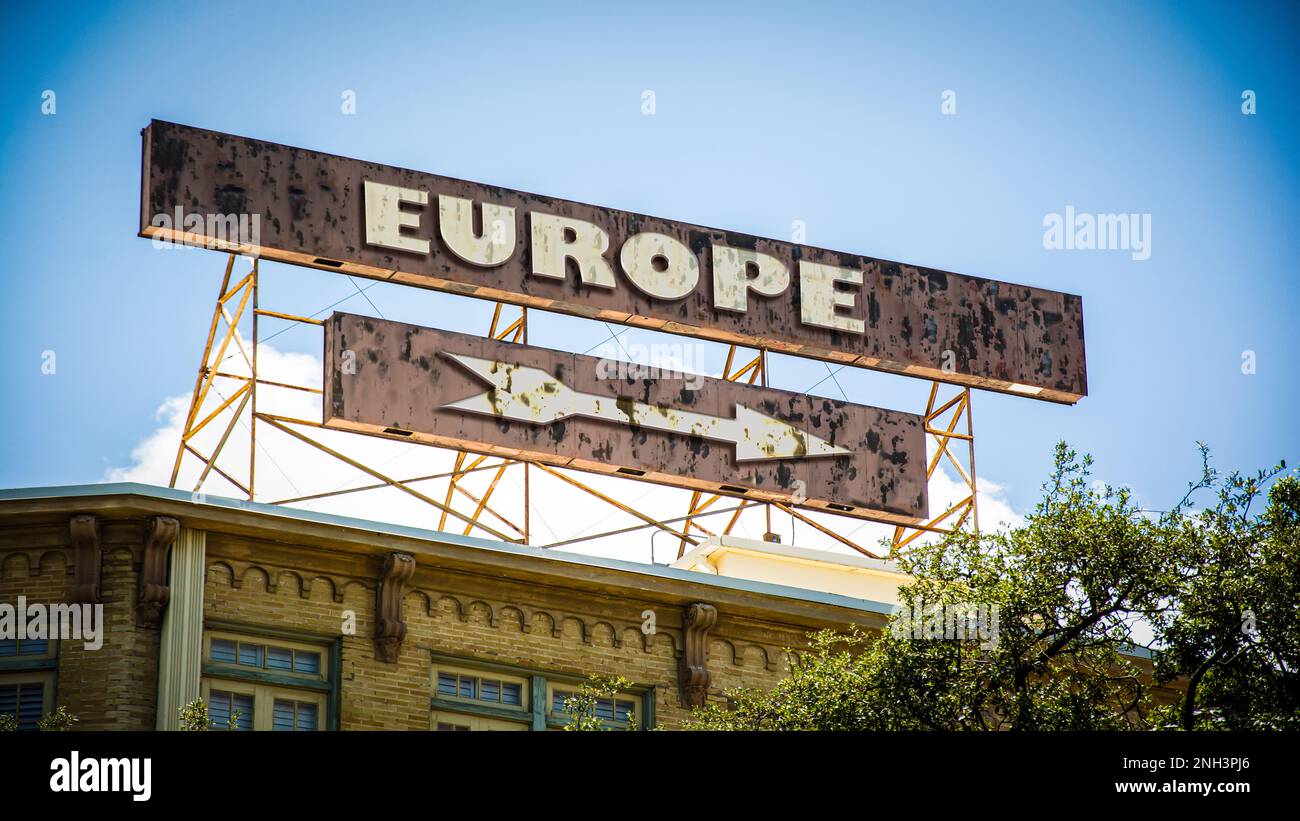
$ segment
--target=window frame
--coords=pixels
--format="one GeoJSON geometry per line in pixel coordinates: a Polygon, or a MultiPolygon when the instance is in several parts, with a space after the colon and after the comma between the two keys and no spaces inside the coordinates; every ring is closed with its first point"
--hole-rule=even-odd
{"type": "MultiPolygon", "coordinates": [[[[316,732],[321,730],[326,707],[327,695],[322,693],[229,679],[211,678],[205,675],[201,684],[201,694],[206,705],[211,703],[211,690],[215,689],[242,695],[248,695],[254,698],[254,713],[251,719],[252,731],[273,731],[274,715],[274,703],[277,697],[303,703],[314,703],[317,709],[317,721],[316,732]]],[[[230,731],[228,727],[213,726],[213,730],[230,731]]]]}
{"type": "Polygon", "coordinates": [[[0,670],[0,686],[42,683],[42,702],[37,721],[45,719],[53,710],[56,681],[56,673],[52,670],[16,670],[10,671],[0,670]]]}
{"type": "Polygon", "coordinates": [[[441,662],[435,659],[432,673],[433,697],[441,702],[488,707],[528,716],[531,712],[531,686],[528,677],[503,673],[496,670],[480,669],[441,662]],[[441,693],[439,689],[439,678],[441,674],[457,675],[459,691],[459,678],[464,677],[476,679],[476,690],[481,693],[481,683],[485,679],[502,684],[517,684],[520,690],[520,701],[518,705],[509,704],[500,699],[494,702],[478,697],[452,696],[441,693]]]}
{"type": "MultiPolygon", "coordinates": [[[[551,705],[554,689],[576,690],[589,680],[577,676],[559,674],[488,660],[431,653],[429,685],[431,714],[430,729],[436,729],[438,714],[471,724],[471,718],[513,722],[527,722],[531,731],[562,729],[570,722],[564,714],[552,715],[551,705]],[[440,671],[523,683],[521,708],[468,698],[440,696],[438,692],[438,675],[440,671]]],[[[654,685],[634,684],[617,695],[632,702],[637,730],[649,730],[654,728],[654,702],[656,689],[654,685]]],[[[612,729],[627,729],[627,722],[603,722],[612,729]]]]}
{"type": "Polygon", "coordinates": [[[324,637],[300,632],[208,620],[204,625],[202,642],[201,691],[206,703],[211,683],[218,683],[217,689],[241,692],[235,687],[254,688],[255,712],[254,730],[271,730],[275,697],[317,704],[317,731],[338,729],[341,670],[341,639],[324,637]],[[314,675],[266,668],[269,647],[278,647],[320,654],[319,672],[314,675]],[[214,639],[236,641],[236,660],[239,656],[238,644],[262,646],[262,667],[212,660],[211,645],[214,639]]]}
{"type": "Polygon", "coordinates": [[[303,682],[302,687],[327,682],[332,649],[322,644],[275,637],[264,637],[260,634],[239,633],[223,630],[205,629],[203,637],[203,657],[205,662],[215,666],[243,671],[248,674],[274,677],[284,682],[303,682]],[[320,656],[317,673],[301,673],[294,670],[282,670],[269,667],[267,663],[270,656],[269,649],[273,647],[292,651],[291,666],[295,666],[298,652],[315,653],[320,656]],[[214,640],[235,642],[236,662],[215,660],[212,655],[212,644],[214,640]],[[242,648],[248,646],[260,647],[261,666],[248,665],[239,661],[242,648]]]}
{"type": "MultiPolygon", "coordinates": [[[[42,709],[39,718],[43,719],[55,709],[59,680],[58,669],[61,652],[61,641],[53,638],[38,640],[46,642],[46,652],[39,654],[22,654],[18,652],[13,656],[0,658],[0,684],[12,683],[17,684],[39,681],[44,684],[42,696],[42,709]]],[[[14,637],[16,644],[16,651],[20,649],[23,641],[39,641],[14,637]]]]}
{"type": "Polygon", "coordinates": [[[523,716],[516,720],[509,720],[493,717],[482,716],[461,712],[453,712],[434,709],[431,713],[430,730],[437,732],[439,723],[455,723],[468,725],[468,731],[531,731],[531,716],[523,716]]]}
{"type": "MultiPolygon", "coordinates": [[[[587,682],[579,681],[575,683],[557,680],[548,682],[546,707],[547,727],[562,728],[568,725],[568,714],[556,709],[554,701],[557,690],[569,694],[575,694],[587,682]]],[[[602,725],[614,729],[630,729],[633,724],[639,729],[643,712],[643,697],[634,692],[626,690],[619,690],[609,699],[614,702],[615,716],[617,716],[617,702],[627,702],[632,704],[631,721],[620,721],[616,719],[598,719],[602,725]]]]}
{"type": "Polygon", "coordinates": [[[34,667],[45,667],[54,664],[57,660],[59,645],[59,640],[54,638],[38,639],[30,639],[23,637],[16,637],[1,641],[14,641],[16,653],[12,656],[0,656],[0,672],[12,669],[28,669],[34,667]],[[46,650],[40,654],[22,653],[22,646],[23,642],[32,643],[40,640],[46,644],[46,650]]]}

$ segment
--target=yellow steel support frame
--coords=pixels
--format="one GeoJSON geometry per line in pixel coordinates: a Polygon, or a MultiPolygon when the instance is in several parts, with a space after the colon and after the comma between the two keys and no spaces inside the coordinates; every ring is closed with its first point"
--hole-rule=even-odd
{"type": "MultiPolygon", "coordinates": [[[[216,465],[234,427],[251,401],[254,417],[256,412],[256,326],[259,261],[253,257],[250,271],[232,287],[230,283],[238,255],[229,254],[204,347],[193,393],[175,458],[169,486],[175,488],[185,454],[189,453],[201,461],[204,467],[192,491],[198,492],[213,470],[253,499],[255,476],[253,462],[250,458],[247,480],[243,483],[216,465]],[[233,411],[212,455],[204,455],[191,444],[191,440],[209,424],[229,409],[238,400],[239,404],[233,411]],[[227,379],[244,383],[201,421],[197,417],[217,379],[227,379]],[[232,375],[219,370],[232,341],[248,367],[252,377],[232,375]],[[251,300],[253,308],[254,338],[251,354],[237,328],[251,300]],[[224,320],[225,330],[218,345],[216,333],[224,320]],[[238,300],[233,314],[226,308],[237,296],[238,300]]],[[[250,443],[256,440],[254,435],[250,434],[250,443]]]]}
{"type": "MultiPolygon", "coordinates": [[[[747,378],[747,383],[753,385],[759,382],[765,387],[767,383],[767,356],[765,350],[759,350],[754,358],[742,367],[733,371],[737,346],[731,345],[728,350],[723,376],[725,380],[737,382],[747,378]]],[[[712,494],[701,503],[704,494],[700,491],[693,491],[682,529],[683,535],[679,543],[678,559],[684,555],[688,541],[695,542],[687,539],[692,527],[708,536],[716,535],[702,526],[696,520],[721,498],[721,494],[712,494]]],[[[744,501],[732,512],[732,516],[723,530],[723,534],[729,536],[745,507],[749,505],[749,501],[744,501]]],[[[766,503],[767,531],[771,530],[771,505],[766,503]]]]}
{"type": "MultiPolygon", "coordinates": [[[[968,518],[978,533],[977,494],[976,490],[973,427],[969,388],[960,388],[955,396],[936,407],[941,382],[933,382],[924,418],[926,434],[933,438],[938,446],[936,453],[927,463],[926,481],[932,478],[941,460],[946,456],[969,491],[967,495],[924,525],[913,528],[895,527],[889,557],[894,558],[900,550],[925,533],[942,533],[960,529],[968,518]],[[950,449],[954,441],[964,443],[966,466],[960,462],[950,449]],[[958,517],[950,529],[942,524],[954,515],[958,517]],[[964,416],[966,433],[957,432],[964,416]],[[951,411],[951,416],[944,428],[943,416],[951,411]]],[[[775,507],[824,534],[869,557],[882,558],[878,554],[858,544],[796,510],[782,503],[765,503],[767,531],[771,533],[771,508],[775,507]]],[[[748,376],[748,384],[754,384],[759,379],[767,386],[766,352],[760,350],[755,358],[741,368],[733,371],[737,346],[733,345],[729,348],[724,369],[724,379],[738,381],[748,376]]],[[[694,521],[721,498],[720,493],[709,496],[694,490],[684,520],[683,533],[690,533],[692,526],[709,537],[715,535],[694,521]]],[[[722,534],[729,535],[748,502],[743,501],[734,511],[722,534]]],[[[685,554],[686,540],[679,543],[678,558],[685,554]]]]}
{"type": "MultiPolygon", "coordinates": [[[[287,313],[259,309],[259,260],[251,258],[251,270],[231,286],[237,255],[231,254],[227,261],[173,467],[170,486],[175,487],[187,452],[204,465],[192,490],[199,492],[213,471],[253,500],[256,492],[257,425],[261,421],[380,480],[380,484],[283,501],[299,501],[382,487],[394,487],[441,510],[440,527],[444,527],[448,515],[465,522],[467,535],[476,527],[505,542],[520,540],[478,520],[486,512],[527,542],[527,515],[522,529],[491,507],[488,500],[510,462],[494,465],[498,471],[482,498],[457,484],[460,478],[476,469],[485,457],[478,457],[471,469],[460,469],[465,453],[458,454],[457,470],[450,474],[452,481],[448,491],[448,502],[440,503],[406,485],[429,477],[398,481],[366,466],[292,428],[288,424],[321,428],[319,423],[262,413],[257,408],[257,386],[262,384],[323,395],[323,390],[258,378],[259,319],[264,316],[322,327],[325,321],[287,313]],[[249,456],[247,480],[243,481],[218,465],[218,460],[244,411],[248,409],[249,456]],[[212,455],[205,455],[191,443],[195,436],[228,411],[228,420],[212,455]],[[217,379],[233,381],[238,387],[202,419],[197,418],[212,391],[222,392],[216,387],[217,379]],[[249,376],[220,370],[233,343],[248,369],[249,376]],[[468,498],[477,505],[469,517],[452,508],[449,502],[454,492],[468,498]],[[238,327],[252,304],[252,345],[246,345],[238,327]],[[228,306],[235,303],[233,314],[228,306]]],[[[521,341],[526,338],[526,308],[516,321],[497,334],[501,305],[497,305],[493,320],[493,338],[521,341]]]]}
{"type": "MultiPolygon", "coordinates": [[[[193,491],[199,492],[212,472],[222,477],[253,501],[256,489],[257,428],[259,421],[377,479],[376,483],[277,500],[276,505],[302,502],[388,487],[395,488],[439,510],[439,529],[445,529],[448,517],[464,522],[466,536],[476,528],[501,541],[530,542],[530,468],[534,467],[642,521],[641,525],[577,537],[545,546],[574,543],[654,527],[679,539],[679,558],[688,547],[700,544],[691,531],[710,537],[716,535],[697,520],[706,516],[731,513],[722,534],[730,534],[745,508],[763,503],[769,533],[773,507],[863,554],[878,558],[877,554],[785,504],[743,500],[734,507],[713,507],[723,495],[693,492],[686,516],[659,521],[605,494],[554,467],[533,461],[502,459],[458,450],[452,471],[400,479],[393,478],[313,439],[297,427],[325,429],[322,423],[259,411],[257,389],[259,385],[323,394],[323,390],[262,379],[258,370],[259,319],[264,316],[323,328],[321,319],[259,308],[259,260],[252,257],[250,271],[231,286],[238,254],[229,254],[173,468],[170,486],[175,487],[187,452],[204,465],[193,491]],[[509,466],[524,466],[522,528],[491,506],[490,500],[509,466]],[[243,482],[217,464],[233,430],[247,410],[250,445],[247,478],[243,482]],[[226,412],[230,416],[212,454],[204,455],[191,443],[194,437],[226,412]],[[447,489],[442,502],[414,489],[411,484],[448,478],[447,489]],[[484,493],[476,495],[461,484],[467,475],[495,470],[484,493]],[[249,369],[248,376],[221,370],[232,344],[249,369]],[[238,329],[245,312],[251,313],[252,345],[246,345],[238,329]],[[197,418],[213,389],[224,400],[202,419],[197,418]],[[218,378],[240,384],[227,397],[214,387],[218,378]],[[458,494],[475,505],[468,515],[454,507],[458,494]],[[515,534],[515,538],[482,520],[485,514],[515,534]],[[683,522],[680,531],[668,525],[683,522]]],[[[929,479],[945,456],[970,489],[970,495],[927,523],[895,530],[891,557],[924,532],[949,532],[942,524],[956,514],[955,530],[969,519],[978,528],[974,459],[974,442],[969,389],[960,389],[956,396],[937,406],[939,384],[933,383],[925,416],[927,434],[933,437],[939,449],[926,467],[929,479]],[[967,446],[965,468],[951,451],[953,441],[967,446]],[[966,431],[957,431],[964,415],[966,431]],[[953,413],[945,428],[942,416],[953,413]]],[[[737,347],[729,347],[723,378],[767,386],[767,351],[759,350],[753,359],[733,371],[737,347]]],[[[496,303],[489,331],[492,339],[528,344],[528,315],[525,307],[511,323],[503,321],[503,304],[496,303]]]]}
{"type": "MultiPolygon", "coordinates": [[[[529,465],[524,463],[524,476],[523,529],[519,528],[488,507],[488,503],[508,467],[520,463],[515,460],[502,459],[495,465],[496,471],[481,499],[461,487],[461,480],[468,472],[481,466],[490,457],[458,451],[455,466],[449,479],[444,502],[448,509],[444,509],[439,524],[439,530],[445,529],[447,514],[453,500],[453,494],[458,492],[475,502],[476,506],[463,533],[468,536],[485,510],[522,535],[525,543],[530,541],[529,465]],[[474,456],[467,469],[462,470],[466,457],[474,456]]],[[[495,340],[527,345],[528,323],[528,308],[519,307],[519,317],[507,325],[502,321],[503,303],[494,304],[494,309],[488,336],[495,340]]]]}
{"type": "Polygon", "coordinates": [[[932,478],[944,456],[957,472],[968,493],[922,527],[913,528],[895,527],[889,557],[894,558],[906,546],[926,532],[944,533],[959,530],[969,518],[974,531],[978,533],[978,499],[975,466],[975,453],[970,389],[966,387],[957,388],[954,396],[939,404],[941,382],[933,382],[924,416],[925,433],[935,441],[938,448],[927,464],[927,480],[932,478]],[[965,466],[953,453],[954,442],[958,448],[964,448],[965,466]],[[955,520],[950,528],[942,524],[955,516],[955,520]],[[959,432],[964,417],[965,432],[959,432]],[[945,425],[944,414],[950,414],[945,425]]]}

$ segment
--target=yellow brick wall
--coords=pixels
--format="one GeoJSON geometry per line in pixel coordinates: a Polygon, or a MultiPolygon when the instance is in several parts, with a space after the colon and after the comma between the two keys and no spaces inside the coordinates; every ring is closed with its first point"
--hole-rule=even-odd
{"type": "MultiPolygon", "coordinates": [[[[158,630],[135,626],[135,605],[139,576],[133,560],[133,549],[143,537],[143,523],[116,526],[106,535],[102,562],[103,646],[96,650],[87,650],[81,640],[60,641],[54,707],[64,706],[79,719],[77,729],[153,729],[157,679],[158,630]]],[[[66,591],[72,580],[66,526],[34,529],[24,542],[0,544],[0,602],[16,604],[20,594],[30,602],[53,604],[67,601],[66,591]]]]}
{"type": "MultiPolygon", "coordinates": [[[[677,681],[682,635],[678,608],[656,607],[657,634],[647,639],[640,630],[646,603],[575,596],[572,592],[544,586],[523,587],[503,598],[500,580],[486,580],[479,586],[472,577],[440,583],[440,574],[423,561],[404,598],[403,614],[408,630],[397,664],[377,661],[373,639],[376,590],[374,579],[333,575],[316,568],[310,548],[294,553],[292,565],[245,561],[223,554],[222,541],[209,536],[204,618],[215,622],[293,630],[329,638],[342,636],[340,728],[345,729],[428,729],[430,717],[432,653],[519,666],[547,673],[585,678],[593,674],[622,676],[640,685],[655,685],[656,726],[671,728],[690,713],[681,705],[677,681]],[[342,635],[344,611],[356,613],[356,635],[342,635]]],[[[781,643],[758,644],[731,634],[732,623],[724,610],[710,636],[711,697],[733,687],[771,687],[782,675],[787,663],[783,647],[801,647],[805,637],[801,629],[777,630],[781,643]]]]}
{"type": "MultiPolygon", "coordinates": [[[[428,729],[432,654],[513,665],[559,676],[620,675],[640,685],[654,685],[656,725],[673,728],[689,714],[681,705],[677,681],[682,644],[681,607],[538,585],[531,586],[465,575],[447,577],[424,560],[407,590],[402,611],[409,630],[396,665],[376,660],[373,638],[378,558],[366,572],[342,572],[327,552],[302,545],[275,545],[276,562],[247,560],[264,552],[261,544],[228,550],[232,542],[219,534],[209,534],[204,612],[209,621],[302,632],[329,639],[342,637],[339,726],[344,729],[428,729]],[[641,631],[643,610],[655,611],[657,634],[647,637],[641,631]],[[344,611],[355,613],[355,635],[343,635],[344,611]]],[[[139,579],[138,555],[146,523],[142,521],[106,523],[102,575],[104,648],[86,651],[80,641],[62,641],[54,705],[65,705],[86,729],[152,729],[155,722],[159,630],[135,626],[135,608],[139,579]]],[[[787,669],[784,648],[803,646],[803,629],[786,625],[742,625],[723,609],[710,636],[711,699],[734,687],[771,687],[787,669]],[[766,640],[754,640],[755,628],[766,640]]],[[[0,601],[15,603],[19,595],[45,603],[63,602],[72,579],[71,546],[62,523],[0,537],[0,601]]]]}
{"type": "Polygon", "coordinates": [[[103,556],[102,596],[104,607],[103,647],[98,650],[86,650],[81,641],[63,641],[61,649],[58,692],[61,703],[80,718],[79,728],[100,729],[149,730],[154,729],[159,637],[159,629],[138,627],[135,620],[135,604],[138,593],[139,574],[133,566],[131,551],[115,548],[103,556]]]}

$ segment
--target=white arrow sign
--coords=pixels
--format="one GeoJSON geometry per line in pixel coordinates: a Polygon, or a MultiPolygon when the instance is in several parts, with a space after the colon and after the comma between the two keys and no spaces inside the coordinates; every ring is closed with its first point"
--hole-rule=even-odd
{"type": "Polygon", "coordinates": [[[443,352],[494,388],[489,391],[442,406],[447,409],[546,425],[573,416],[581,416],[684,435],[693,435],[734,444],[736,461],[844,455],[851,452],[779,420],[737,404],[734,419],[574,391],[542,369],[470,356],[443,352]]]}

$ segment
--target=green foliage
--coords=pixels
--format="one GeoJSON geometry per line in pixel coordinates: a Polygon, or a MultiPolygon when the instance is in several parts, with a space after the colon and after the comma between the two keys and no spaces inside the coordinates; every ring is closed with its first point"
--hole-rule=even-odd
{"type": "Polygon", "coordinates": [[[793,660],[789,675],[769,692],[733,691],[727,706],[711,705],[695,713],[691,728],[730,730],[1082,730],[1166,727],[1296,727],[1300,706],[1300,486],[1293,477],[1274,483],[1268,509],[1260,517],[1249,517],[1250,501],[1278,469],[1247,480],[1235,474],[1222,479],[1210,470],[1173,511],[1156,515],[1139,509],[1127,490],[1089,483],[1091,461],[1061,444],[1041,501],[1022,526],[1003,533],[957,533],[911,551],[899,563],[917,582],[899,591],[903,608],[881,635],[814,633],[808,650],[793,660]],[[936,640],[915,636],[906,615],[945,605],[996,607],[996,642],[972,635],[936,640]],[[1172,708],[1153,705],[1152,684],[1190,682],[1184,702],[1172,708]],[[1211,487],[1219,491],[1218,504],[1194,517],[1186,512],[1188,497],[1211,487]],[[1142,629],[1155,634],[1155,676],[1136,645],[1142,629]],[[1244,619],[1253,613],[1257,634],[1242,631],[1244,619]]]}
{"type": "Polygon", "coordinates": [[[179,722],[181,731],[208,731],[214,726],[209,716],[207,706],[201,697],[179,708],[179,722]]]}
{"type": "Polygon", "coordinates": [[[808,651],[792,658],[790,674],[771,691],[737,690],[730,692],[727,706],[709,704],[696,712],[686,729],[731,730],[863,730],[880,728],[876,714],[877,700],[871,690],[879,678],[874,668],[880,658],[870,651],[871,637],[854,627],[844,635],[828,630],[811,635],[808,651]]]}
{"type": "MultiPolygon", "coordinates": [[[[593,676],[572,695],[563,699],[564,711],[570,721],[563,729],[569,731],[605,731],[619,728],[598,717],[596,713],[597,701],[601,699],[611,699],[616,695],[632,686],[631,682],[621,677],[609,677],[593,676]]],[[[628,729],[636,730],[635,721],[628,724],[628,729]]]]}
{"type": "Polygon", "coordinates": [[[78,717],[70,713],[65,706],[59,706],[56,710],[48,714],[43,718],[39,720],[37,726],[39,731],[68,731],[79,721],[78,717]]]}
{"type": "MultiPolygon", "coordinates": [[[[38,720],[36,728],[40,731],[66,731],[71,729],[79,720],[77,716],[69,712],[65,706],[59,706],[57,709],[38,720]]],[[[0,732],[9,731],[18,731],[17,721],[14,715],[8,713],[0,714],[0,732]]]]}
{"type": "Polygon", "coordinates": [[[1203,477],[1190,488],[1181,510],[1193,494],[1204,491],[1215,495],[1215,504],[1190,517],[1201,535],[1183,565],[1179,602],[1158,625],[1157,639],[1163,647],[1155,665],[1159,680],[1183,685],[1184,694],[1177,704],[1161,710],[1161,724],[1185,729],[1300,729],[1300,482],[1293,475],[1278,479],[1267,493],[1267,505],[1261,515],[1252,518],[1251,509],[1264,493],[1264,487],[1285,469],[1285,463],[1249,477],[1236,472],[1222,476],[1209,465],[1207,449],[1203,446],[1203,477]]]}
{"type": "MultiPolygon", "coordinates": [[[[185,731],[206,731],[211,730],[216,726],[214,721],[210,718],[207,706],[201,697],[178,709],[179,714],[180,730],[185,731]]],[[[236,730],[238,721],[242,714],[239,710],[233,710],[228,720],[226,730],[236,730]]]]}

